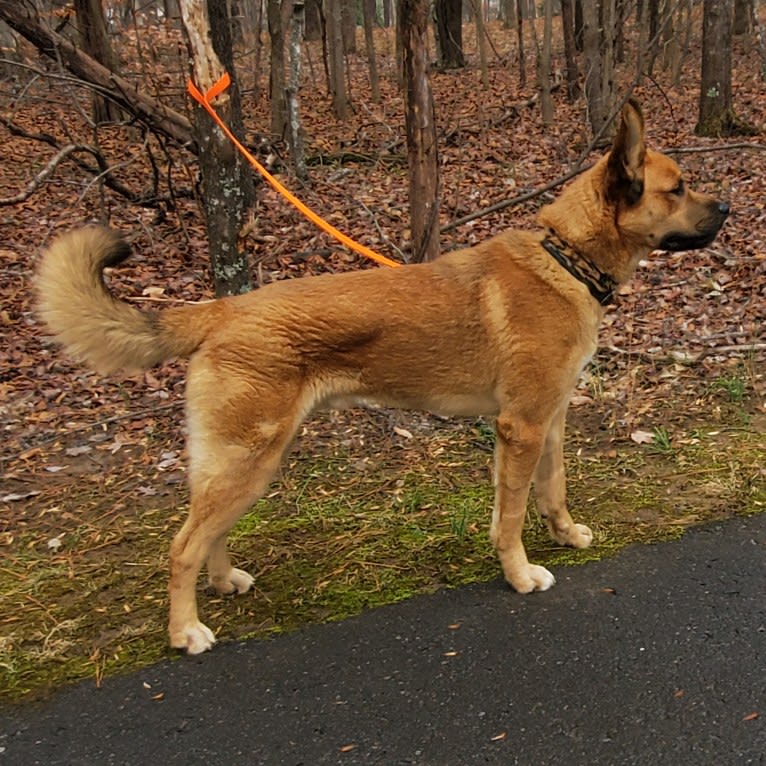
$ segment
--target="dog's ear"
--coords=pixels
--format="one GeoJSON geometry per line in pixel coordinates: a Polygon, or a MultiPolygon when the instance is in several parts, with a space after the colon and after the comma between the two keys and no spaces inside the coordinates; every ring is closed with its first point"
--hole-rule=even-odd
{"type": "Polygon", "coordinates": [[[607,200],[615,204],[623,201],[629,205],[636,204],[643,194],[644,186],[644,163],[646,151],[644,136],[644,119],[638,103],[631,98],[622,108],[616,135],[607,163],[606,187],[607,200]]]}

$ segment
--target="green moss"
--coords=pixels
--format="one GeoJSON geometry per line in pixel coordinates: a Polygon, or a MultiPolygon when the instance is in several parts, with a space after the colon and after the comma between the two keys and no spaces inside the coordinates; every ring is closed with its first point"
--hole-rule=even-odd
{"type": "MultiPolygon", "coordinates": [[[[200,595],[201,618],[219,632],[220,640],[291,630],[308,623],[342,619],[368,608],[401,600],[416,594],[500,577],[500,570],[487,536],[492,507],[491,454],[477,445],[475,428],[427,438],[405,450],[381,450],[371,457],[363,450],[332,446],[311,456],[292,455],[279,483],[238,523],[231,537],[234,562],[257,577],[253,591],[235,598],[200,595]],[[435,437],[439,448],[428,452],[435,437]]],[[[166,549],[183,516],[177,509],[156,504],[138,512],[114,514],[114,484],[108,477],[85,497],[76,486],[56,507],[66,523],[60,550],[51,550],[33,521],[17,534],[0,570],[0,698],[14,701],[75,681],[133,669],[172,655],[166,648],[166,549]]],[[[594,545],[583,552],[553,545],[532,506],[524,537],[530,559],[554,569],[610,556],[629,543],[666,541],[702,521],[763,511],[766,501],[762,464],[763,438],[751,430],[724,430],[701,426],[673,433],[673,451],[667,454],[625,441],[612,451],[575,436],[568,450],[569,498],[573,516],[594,529],[594,545]]]]}

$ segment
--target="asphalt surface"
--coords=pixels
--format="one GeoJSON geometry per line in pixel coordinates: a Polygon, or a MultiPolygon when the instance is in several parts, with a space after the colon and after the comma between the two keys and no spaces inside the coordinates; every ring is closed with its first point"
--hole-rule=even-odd
{"type": "Polygon", "coordinates": [[[456,766],[487,764],[534,766],[624,765],[722,766],[766,763],[766,514],[695,529],[679,541],[653,546],[634,546],[607,560],[556,570],[557,585],[548,592],[519,597],[499,581],[416,598],[345,621],[274,638],[222,645],[200,657],[168,661],[124,677],[107,679],[100,691],[90,682],[64,691],[44,703],[0,711],[0,766],[80,766],[168,764],[318,766],[325,764],[456,766]]]}

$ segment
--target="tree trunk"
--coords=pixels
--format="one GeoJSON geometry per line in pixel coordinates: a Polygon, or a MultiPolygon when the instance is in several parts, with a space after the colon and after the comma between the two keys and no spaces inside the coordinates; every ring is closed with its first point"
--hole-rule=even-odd
{"type": "Polygon", "coordinates": [[[363,17],[366,54],[368,65],[370,79],[371,97],[373,103],[380,103],[380,93],[379,80],[373,34],[376,12],[376,0],[363,0],[363,17]]]}
{"type": "Polygon", "coordinates": [[[524,21],[524,16],[522,0],[516,0],[517,6],[517,32],[518,54],[519,76],[519,88],[526,88],[526,73],[525,52],[523,27],[524,21]]]}
{"type": "Polygon", "coordinates": [[[541,99],[541,112],[543,124],[548,127],[554,123],[554,110],[551,89],[551,62],[552,30],[553,0],[544,0],[544,19],[543,42],[538,71],[539,75],[541,99]]]}
{"type": "MultiPolygon", "coordinates": [[[[118,73],[120,69],[118,59],[111,46],[108,35],[101,0],[75,0],[74,4],[82,49],[91,57],[113,72],[118,73]]],[[[111,99],[95,92],[92,99],[93,103],[93,114],[95,123],[117,122],[123,119],[123,112],[111,99]]]]}
{"type": "Polygon", "coordinates": [[[440,68],[448,69],[453,68],[462,68],[466,66],[466,61],[462,47],[462,0],[434,0],[434,10],[436,25],[436,36],[438,51],[438,64],[440,68]]]}
{"type": "Polygon", "coordinates": [[[323,26],[322,15],[322,5],[321,0],[308,0],[305,4],[305,39],[308,41],[319,41],[322,37],[323,26]]]}
{"type": "Polygon", "coordinates": [[[576,59],[576,50],[574,20],[574,0],[561,0],[562,29],[566,64],[567,97],[570,103],[574,103],[581,94],[581,90],[579,82],[580,74],[576,59]]]}
{"type": "Polygon", "coordinates": [[[341,0],[341,14],[342,28],[343,50],[345,55],[357,53],[356,36],[357,19],[356,14],[357,10],[356,5],[356,0],[341,0]]]}
{"type": "Polygon", "coordinates": [[[54,31],[39,19],[32,8],[15,0],[0,0],[0,19],[35,46],[47,57],[60,63],[79,78],[109,92],[115,102],[153,130],[177,142],[194,152],[198,150],[194,137],[191,124],[185,116],[155,101],[136,90],[130,82],[111,71],[81,51],[68,40],[54,31]]]}
{"type": "Polygon", "coordinates": [[[613,126],[607,123],[614,100],[613,62],[614,0],[602,0],[598,2],[583,2],[583,40],[586,70],[585,77],[585,91],[592,134],[597,145],[604,146],[610,144],[613,126]]]}
{"type": "Polygon", "coordinates": [[[267,19],[271,48],[269,90],[271,105],[271,132],[279,138],[284,137],[287,125],[287,109],[285,93],[286,82],[285,77],[285,20],[283,19],[282,4],[281,0],[267,0],[267,19]]]}
{"type": "Polygon", "coordinates": [[[713,137],[731,135],[737,132],[737,121],[734,115],[732,105],[731,71],[732,63],[731,54],[733,23],[733,7],[730,0],[704,0],[703,17],[702,67],[699,108],[699,119],[695,131],[696,135],[713,137]]]}
{"type": "MultiPolygon", "coordinates": [[[[244,159],[204,110],[198,108],[196,112],[201,176],[209,246],[212,278],[217,296],[239,294],[251,290],[250,272],[248,259],[239,237],[249,200],[246,191],[251,172],[244,159]]],[[[221,58],[230,62],[232,57],[229,21],[226,4],[213,2],[209,4],[204,0],[180,0],[182,21],[189,45],[196,84],[203,92],[215,84],[225,71],[221,58]]],[[[231,91],[222,94],[215,100],[216,111],[227,124],[241,127],[241,117],[237,112],[238,100],[236,85],[233,81],[231,91]]]]}
{"type": "Polygon", "coordinates": [[[301,43],[304,25],[304,6],[302,0],[293,0],[290,45],[290,81],[287,93],[288,118],[289,126],[289,144],[294,168],[297,176],[301,181],[306,181],[308,177],[304,148],[302,128],[299,109],[300,68],[301,60],[301,43]]]}
{"type": "Polygon", "coordinates": [[[341,120],[347,120],[351,114],[351,105],[346,86],[344,50],[343,45],[341,0],[325,0],[325,9],[327,44],[329,64],[329,77],[333,108],[336,117],[341,120]]]}
{"type": "Polygon", "coordinates": [[[474,12],[477,40],[477,47],[479,52],[481,80],[483,88],[488,92],[490,85],[488,71],[487,42],[484,20],[483,5],[483,0],[469,0],[474,12]]]}
{"type": "Polygon", "coordinates": [[[405,113],[408,153],[412,251],[414,261],[432,260],[439,255],[439,231],[438,222],[439,200],[439,177],[435,117],[432,93],[428,74],[427,47],[428,0],[401,0],[399,7],[399,26],[404,59],[405,113]]]}
{"type": "Polygon", "coordinates": [[[500,6],[502,14],[503,25],[505,29],[516,29],[516,16],[517,12],[516,7],[516,0],[501,0],[500,6]]]}
{"type": "Polygon", "coordinates": [[[733,33],[738,36],[747,35],[753,33],[755,17],[754,4],[753,0],[734,0],[734,12],[733,33]]]}

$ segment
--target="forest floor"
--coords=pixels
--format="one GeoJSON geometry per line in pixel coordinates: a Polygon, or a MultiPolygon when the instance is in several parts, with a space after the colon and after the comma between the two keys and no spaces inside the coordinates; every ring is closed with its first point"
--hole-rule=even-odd
{"type": "MultiPolygon", "coordinates": [[[[136,257],[109,278],[118,295],[152,308],[210,298],[204,226],[194,192],[196,159],[130,127],[93,128],[88,124],[89,94],[45,66],[30,49],[29,66],[0,83],[0,113],[31,137],[16,136],[1,126],[0,199],[20,193],[56,152],[40,135],[97,145],[123,183],[136,190],[149,186],[153,164],[174,190],[174,202],[160,213],[127,203],[69,161],[24,202],[0,208],[0,415],[4,444],[0,471],[0,700],[28,698],[76,679],[93,679],[165,657],[166,549],[184,514],[183,365],[170,363],[143,375],[102,377],[77,366],[50,343],[34,315],[32,276],[38,252],[59,232],[90,220],[107,220],[129,236],[136,257]]],[[[670,84],[660,66],[634,93],[644,107],[651,146],[675,153],[691,185],[730,201],[733,213],[713,246],[693,253],[656,253],[644,263],[606,316],[599,351],[573,398],[567,449],[571,508],[596,534],[592,549],[575,552],[553,546],[533,513],[524,536],[532,561],[560,566],[610,554],[629,542],[663,540],[705,520],[762,511],[766,503],[764,433],[766,282],[762,136],[702,140],[693,135],[699,86],[699,49],[691,49],[678,86],[670,84]]],[[[362,409],[321,415],[308,421],[271,491],[236,528],[232,542],[237,563],[257,576],[254,591],[235,599],[202,596],[203,618],[227,639],[291,629],[311,621],[335,619],[425,590],[496,577],[500,572],[486,535],[491,507],[492,424],[476,419],[443,419],[420,413],[362,409]]],[[[567,173],[588,146],[583,102],[569,105],[558,89],[555,125],[542,126],[533,84],[520,88],[513,35],[493,23],[489,89],[480,84],[471,26],[465,29],[470,68],[433,74],[443,192],[442,224],[540,187],[567,173]]],[[[300,187],[284,161],[280,176],[309,204],[350,235],[396,260],[407,244],[407,168],[401,97],[396,89],[392,34],[381,31],[377,39],[383,98],[378,105],[370,100],[363,54],[350,59],[355,116],[342,124],[331,116],[317,48],[310,48],[301,103],[312,180],[300,187]]],[[[257,283],[372,266],[333,243],[261,184],[248,243],[257,283]]],[[[184,96],[185,64],[177,31],[143,27],[120,35],[122,64],[146,90],[183,111],[191,108],[184,96]]],[[[443,249],[472,244],[506,228],[530,225],[549,192],[453,229],[443,235],[443,249]]],[[[739,44],[734,53],[734,99],[738,115],[757,127],[766,124],[759,56],[739,44]]],[[[269,108],[250,57],[239,58],[249,143],[281,151],[283,145],[268,138],[269,108]]],[[[632,65],[626,65],[619,81],[633,81],[632,65]]]]}

